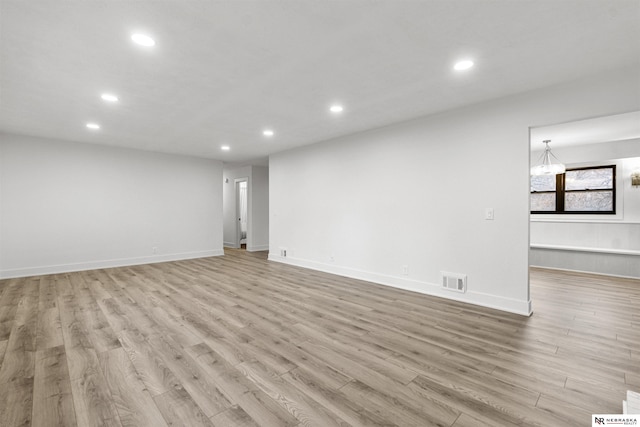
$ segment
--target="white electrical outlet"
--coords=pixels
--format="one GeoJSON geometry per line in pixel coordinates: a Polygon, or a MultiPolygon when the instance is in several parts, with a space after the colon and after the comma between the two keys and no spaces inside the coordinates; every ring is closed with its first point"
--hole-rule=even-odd
{"type": "Polygon", "coordinates": [[[401,271],[402,275],[408,275],[409,273],[409,266],[407,265],[402,265],[401,267],[401,271]]]}
{"type": "Polygon", "coordinates": [[[154,246],[153,248],[152,246],[152,250],[153,254],[157,254],[158,248],[154,246]]]}

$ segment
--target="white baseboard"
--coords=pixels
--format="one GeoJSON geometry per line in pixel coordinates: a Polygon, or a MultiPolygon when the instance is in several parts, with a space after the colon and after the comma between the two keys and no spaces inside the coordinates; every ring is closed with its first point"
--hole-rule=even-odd
{"type": "Polygon", "coordinates": [[[563,245],[537,244],[532,243],[530,246],[531,249],[542,249],[563,251],[582,252],[599,253],[608,254],[625,255],[640,256],[640,250],[622,249],[609,248],[593,247],[583,247],[563,245]]]}
{"type": "Polygon", "coordinates": [[[455,293],[444,289],[438,284],[391,276],[344,267],[312,261],[280,256],[270,252],[268,260],[338,275],[419,293],[448,299],[527,316],[532,314],[531,300],[519,300],[488,294],[470,291],[463,294],[455,293]]]}
{"type": "Polygon", "coordinates": [[[0,279],[14,278],[81,271],[97,269],[118,267],[165,262],[225,255],[223,250],[209,250],[205,251],[190,252],[138,257],[118,259],[93,261],[80,263],[75,263],[14,269],[0,271],[0,279]]]}
{"type": "Polygon", "coordinates": [[[247,251],[252,252],[262,251],[266,251],[269,250],[269,244],[264,244],[266,245],[252,245],[251,247],[247,247],[247,251]]]}
{"type": "Polygon", "coordinates": [[[561,271],[576,273],[592,275],[598,276],[613,277],[625,279],[630,279],[639,280],[640,278],[639,276],[624,275],[618,274],[607,273],[576,269],[572,269],[559,267],[550,267],[548,266],[531,264],[530,267],[548,270],[561,271]]]}
{"type": "Polygon", "coordinates": [[[237,244],[234,242],[223,242],[223,246],[225,247],[232,248],[237,248],[237,244]]]}

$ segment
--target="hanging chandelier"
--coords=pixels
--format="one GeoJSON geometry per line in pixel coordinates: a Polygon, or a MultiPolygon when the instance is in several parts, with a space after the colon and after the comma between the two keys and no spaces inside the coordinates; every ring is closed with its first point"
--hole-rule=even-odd
{"type": "Polygon", "coordinates": [[[564,164],[560,163],[556,157],[551,151],[549,144],[550,140],[544,140],[545,148],[539,160],[540,164],[536,166],[532,167],[530,173],[535,176],[540,175],[555,175],[565,173],[566,168],[564,164]],[[553,158],[558,162],[553,163],[553,158]]]}

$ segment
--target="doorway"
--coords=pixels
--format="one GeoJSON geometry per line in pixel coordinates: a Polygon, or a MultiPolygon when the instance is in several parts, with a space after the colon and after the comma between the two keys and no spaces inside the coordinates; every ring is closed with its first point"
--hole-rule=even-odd
{"type": "Polygon", "coordinates": [[[237,249],[244,248],[249,252],[264,251],[269,250],[269,171],[267,166],[243,166],[223,170],[223,241],[224,247],[237,249]]]}
{"type": "Polygon", "coordinates": [[[531,185],[529,225],[529,266],[616,276],[638,278],[640,274],[637,261],[640,254],[639,240],[634,238],[635,226],[640,218],[637,188],[630,183],[633,171],[640,168],[640,158],[637,146],[640,139],[640,110],[626,113],[591,118],[530,128],[530,152],[531,166],[537,166],[548,140],[554,156],[554,163],[564,163],[567,169],[557,180],[554,175],[548,190],[541,188],[541,180],[531,185]],[[542,199],[547,196],[552,202],[545,204],[537,200],[534,204],[533,197],[542,199]]]}
{"type": "Polygon", "coordinates": [[[248,229],[248,178],[240,178],[235,180],[236,204],[236,231],[235,248],[247,249],[248,229]]]}

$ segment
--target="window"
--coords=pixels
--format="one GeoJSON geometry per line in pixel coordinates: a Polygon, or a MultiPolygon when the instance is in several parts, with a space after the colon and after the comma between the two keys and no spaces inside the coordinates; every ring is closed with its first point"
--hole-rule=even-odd
{"type": "Polygon", "coordinates": [[[531,176],[531,213],[538,214],[615,214],[616,198],[615,186],[616,174],[616,165],[569,169],[563,174],[553,175],[531,176]]]}

